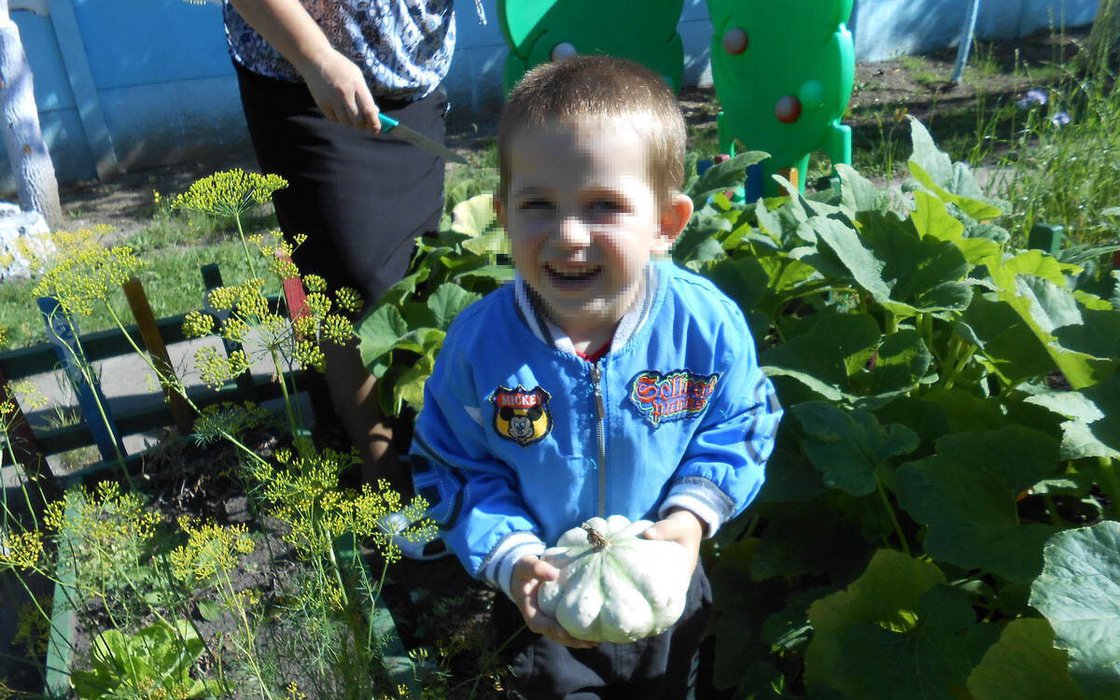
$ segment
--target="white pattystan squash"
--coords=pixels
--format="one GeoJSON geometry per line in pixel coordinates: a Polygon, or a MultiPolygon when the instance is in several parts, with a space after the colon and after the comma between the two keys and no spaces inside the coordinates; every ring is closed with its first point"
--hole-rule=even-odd
{"type": "Polygon", "coordinates": [[[605,519],[596,517],[562,535],[556,545],[546,551],[541,558],[561,570],[558,580],[545,582],[538,588],[538,604],[541,610],[550,615],[572,636],[585,641],[625,643],[661,633],[677,621],[683,612],[691,577],[686,549],[675,542],[645,539],[640,535],[654,523],[647,520],[631,521],[626,517],[615,515],[605,519]]]}

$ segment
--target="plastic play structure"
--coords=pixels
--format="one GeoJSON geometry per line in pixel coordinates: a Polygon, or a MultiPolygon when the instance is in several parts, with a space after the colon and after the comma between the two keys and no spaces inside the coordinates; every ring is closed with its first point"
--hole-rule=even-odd
{"type": "MultiPolygon", "coordinates": [[[[825,152],[833,163],[851,163],[851,129],[840,122],[852,93],[855,65],[853,38],[846,26],[855,0],[798,0],[794,2],[767,2],[763,0],[706,0],[712,24],[711,64],[715,90],[722,106],[718,121],[721,151],[733,155],[737,142],[749,150],[766,151],[772,157],[751,169],[746,184],[746,200],[784,194],[772,176],[779,173],[803,190],[810,153],[825,152]]],[[[586,0],[497,0],[501,27],[510,48],[505,71],[505,89],[508,91],[531,66],[581,53],[599,53],[633,59],[660,73],[676,91],[680,88],[683,70],[682,40],[676,30],[684,0],[590,2],[586,0]]]]}
{"type": "Polygon", "coordinates": [[[577,54],[604,54],[633,60],[657,72],[676,90],[680,89],[683,72],[683,42],[677,30],[684,0],[498,0],[497,8],[502,32],[510,48],[505,67],[504,87],[507,93],[527,70],[539,64],[577,54]]]}
{"type": "Polygon", "coordinates": [[[792,3],[778,3],[755,0],[707,0],[713,27],[711,57],[714,86],[723,108],[718,120],[721,149],[732,154],[736,139],[749,149],[770,152],[771,158],[758,165],[762,172],[748,175],[747,201],[782,193],[771,175],[781,173],[803,191],[809,155],[821,150],[835,163],[851,163],[851,128],[840,124],[853,88],[855,61],[852,37],[846,26],[854,0],[805,0],[792,3]]]}

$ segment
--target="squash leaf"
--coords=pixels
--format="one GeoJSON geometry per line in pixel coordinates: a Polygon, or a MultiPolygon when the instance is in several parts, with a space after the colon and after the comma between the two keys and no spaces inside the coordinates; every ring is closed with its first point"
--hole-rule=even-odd
{"type": "Polygon", "coordinates": [[[1030,604],[1045,616],[1054,630],[1057,647],[1069,652],[1070,673],[1087,700],[1105,700],[1120,697],[1120,563],[1116,555],[1120,550],[1120,522],[1104,521],[1093,526],[1065,531],[1053,536],[1046,544],[1043,571],[1031,587],[1030,604]]]}

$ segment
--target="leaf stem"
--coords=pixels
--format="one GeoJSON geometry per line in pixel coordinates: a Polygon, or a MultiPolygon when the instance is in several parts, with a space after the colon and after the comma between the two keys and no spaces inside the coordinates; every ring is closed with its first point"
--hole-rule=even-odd
{"type": "Polygon", "coordinates": [[[910,557],[911,553],[906,537],[902,529],[896,513],[881,482],[877,477],[876,482],[876,489],[890,519],[903,551],[910,557]]]}
{"type": "Polygon", "coordinates": [[[1117,475],[1114,460],[1109,457],[1099,457],[1101,480],[1100,486],[1105,492],[1109,499],[1109,512],[1113,519],[1117,518],[1118,513],[1120,513],[1120,479],[1117,475]]]}

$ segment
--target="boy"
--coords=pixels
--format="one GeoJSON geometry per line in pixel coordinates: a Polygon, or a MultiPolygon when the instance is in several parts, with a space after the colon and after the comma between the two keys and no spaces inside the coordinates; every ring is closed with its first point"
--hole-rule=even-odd
{"type": "Polygon", "coordinates": [[[700,542],[749,503],[759,489],[781,411],[770,384],[756,365],[754,345],[741,311],[711,284],[663,259],[691,216],[692,202],[682,192],[685,127],[676,99],[659,77],[635,63],[590,55],[543,65],[527,74],[510,95],[498,129],[501,182],[494,206],[509,238],[517,279],[463,311],[450,329],[425,394],[412,449],[414,480],[448,544],[470,573],[500,588],[514,605],[498,600],[496,626],[517,630],[522,620],[535,635],[523,634],[512,642],[513,689],[532,699],[615,692],[617,697],[682,698],[689,693],[710,595],[702,568],[695,566],[700,542]],[[536,607],[537,585],[559,574],[538,556],[564,532],[594,515],[656,520],[645,537],[677,541],[691,553],[694,573],[688,606],[677,625],[661,635],[629,645],[591,644],[575,639],[536,607]]]}

